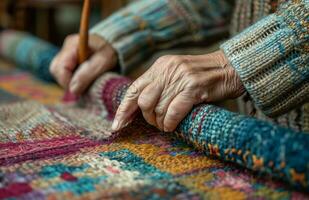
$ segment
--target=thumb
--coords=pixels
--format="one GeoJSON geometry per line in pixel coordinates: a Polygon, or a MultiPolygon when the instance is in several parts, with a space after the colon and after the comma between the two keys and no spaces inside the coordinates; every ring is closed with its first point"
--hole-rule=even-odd
{"type": "Polygon", "coordinates": [[[98,52],[92,55],[89,60],[83,63],[77,70],[74,74],[70,83],[69,88],[70,92],[76,95],[79,95],[83,93],[90,85],[94,80],[98,78],[101,74],[110,69],[114,67],[116,63],[116,57],[113,52],[108,48],[103,48],[98,52]]]}
{"type": "Polygon", "coordinates": [[[50,66],[50,71],[56,79],[57,81],[62,87],[67,88],[72,76],[72,74],[77,65],[77,43],[74,38],[67,42],[66,43],[61,50],[56,56],[53,60],[50,66]],[[70,43],[70,45],[67,44],[70,43]]]}

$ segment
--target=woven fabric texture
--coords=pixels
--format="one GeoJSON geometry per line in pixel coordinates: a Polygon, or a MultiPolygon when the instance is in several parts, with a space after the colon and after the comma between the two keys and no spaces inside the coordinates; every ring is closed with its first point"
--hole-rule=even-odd
{"type": "MultiPolygon", "coordinates": [[[[148,125],[141,119],[136,120],[122,131],[113,135],[106,133],[111,124],[110,113],[104,108],[93,109],[93,105],[60,105],[44,106],[39,103],[31,101],[24,101],[0,106],[0,167],[0,199],[62,199],[66,198],[75,199],[100,199],[104,198],[119,199],[125,198],[144,199],[229,199],[233,198],[242,199],[270,198],[275,199],[306,199],[308,195],[290,187],[281,181],[275,180],[268,176],[261,175],[236,165],[206,156],[202,150],[197,150],[194,145],[189,145],[172,133],[163,133],[148,125]]],[[[116,92],[124,84],[119,84],[120,76],[110,73],[105,79],[101,79],[101,86],[105,89],[111,90],[111,84],[116,92]],[[116,80],[117,84],[112,84],[116,80]]],[[[110,98],[116,100],[119,93],[113,92],[110,98]]],[[[214,146],[213,150],[214,156],[217,152],[214,146]]]]}
{"type": "MultiPolygon", "coordinates": [[[[48,85],[41,85],[39,81],[33,80],[26,73],[3,75],[1,79],[11,81],[11,85],[3,81],[0,87],[15,96],[21,95],[25,99],[40,99],[45,105],[31,101],[24,101],[0,106],[0,198],[41,199],[59,199],[70,198],[74,199],[123,198],[152,199],[169,198],[182,199],[187,198],[224,199],[235,198],[244,199],[267,198],[306,199],[308,195],[297,190],[307,191],[309,181],[308,154],[309,135],[280,127],[270,123],[232,113],[211,105],[199,105],[182,121],[175,133],[163,133],[148,125],[139,117],[130,125],[120,132],[111,134],[109,128],[115,112],[130,82],[127,78],[111,73],[107,73],[97,80],[82,99],[75,104],[65,105],[48,102],[36,95],[43,91],[53,97],[57,89],[47,89],[48,85]],[[38,84],[28,84],[28,89],[21,88],[20,80],[25,83],[34,82],[38,84]]],[[[48,71],[49,63],[40,62],[39,68],[29,68],[48,71]]],[[[38,50],[36,57],[41,57],[38,50]]],[[[53,54],[47,60],[51,61],[53,54]]]]}
{"type": "Polygon", "coordinates": [[[309,55],[308,51],[309,37],[309,0],[303,0],[193,0],[189,1],[183,0],[142,0],[136,1],[125,8],[120,10],[98,24],[91,31],[109,41],[117,53],[122,72],[126,72],[150,57],[153,53],[162,49],[169,49],[178,45],[189,46],[193,43],[206,46],[211,42],[218,41],[229,28],[231,37],[225,42],[220,47],[231,64],[237,71],[254,105],[247,104],[246,109],[243,101],[240,101],[242,112],[249,114],[257,108],[257,117],[269,120],[299,131],[309,131],[309,114],[305,112],[308,106],[309,92],[308,80],[309,76],[309,55]]]}

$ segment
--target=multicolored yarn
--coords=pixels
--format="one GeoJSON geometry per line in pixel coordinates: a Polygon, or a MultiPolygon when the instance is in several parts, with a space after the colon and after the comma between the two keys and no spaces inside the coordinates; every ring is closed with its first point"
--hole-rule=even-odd
{"type": "MultiPolygon", "coordinates": [[[[172,134],[163,133],[148,125],[143,120],[136,120],[116,137],[111,137],[107,140],[94,140],[89,138],[87,134],[92,135],[98,130],[106,130],[110,120],[87,109],[73,106],[54,106],[46,107],[34,102],[26,101],[8,105],[0,106],[0,153],[0,199],[121,199],[125,198],[140,199],[257,199],[304,199],[309,198],[307,194],[295,191],[270,178],[260,177],[238,166],[207,157],[201,152],[182,142],[172,134]],[[92,124],[93,121],[101,122],[85,129],[84,124],[92,124]]],[[[106,80],[110,85],[110,80],[122,79],[121,77],[110,74],[106,80]]]]}
{"type": "Polygon", "coordinates": [[[58,51],[58,48],[38,38],[26,33],[10,30],[7,30],[0,32],[0,55],[13,61],[22,69],[28,70],[32,71],[35,75],[43,80],[50,82],[54,80],[52,76],[49,71],[49,66],[52,60],[58,51]]]}
{"type": "Polygon", "coordinates": [[[232,8],[230,0],[196,0],[192,1],[166,0],[141,0],[139,1],[134,1],[125,8],[115,13],[92,28],[90,31],[105,38],[114,48],[117,52],[121,73],[125,74],[131,71],[142,62],[146,60],[154,52],[161,49],[167,49],[179,44],[196,42],[200,42],[208,38],[222,35],[228,31],[228,21],[232,8]]]}
{"type": "MultiPolygon", "coordinates": [[[[268,122],[260,121],[256,119],[230,112],[221,108],[210,105],[200,105],[193,109],[189,115],[182,121],[178,127],[176,134],[180,136],[208,155],[216,157],[226,161],[234,162],[245,167],[262,173],[266,173],[278,178],[283,179],[295,186],[308,189],[309,177],[309,148],[307,147],[309,143],[309,134],[298,132],[277,126],[268,122]]],[[[125,92],[128,85],[127,78],[115,75],[107,74],[95,82],[93,87],[88,95],[93,96],[101,96],[101,105],[99,106],[102,110],[113,111],[108,113],[108,116],[113,116],[116,109],[115,103],[119,103],[125,92]],[[107,87],[109,92],[105,93],[107,87]]]]}
{"type": "Polygon", "coordinates": [[[234,1],[228,0],[140,0],[117,12],[94,27],[91,31],[107,39],[117,52],[122,72],[127,72],[148,58],[152,53],[162,49],[168,49],[179,44],[198,43],[219,40],[221,35],[230,29],[231,38],[222,44],[221,48],[232,65],[237,71],[255,105],[246,109],[243,101],[240,109],[246,114],[250,114],[253,108],[258,108],[256,117],[271,120],[264,115],[272,118],[273,122],[301,131],[309,131],[309,113],[305,113],[304,103],[308,103],[309,95],[308,91],[309,65],[308,41],[309,35],[309,0],[238,0],[234,1]]]}
{"type": "MultiPolygon", "coordinates": [[[[304,113],[304,106],[308,104],[309,94],[309,85],[308,81],[309,77],[309,53],[308,49],[309,37],[309,31],[308,27],[309,21],[309,1],[306,0],[296,1],[291,0],[281,4],[275,13],[267,16],[225,43],[221,46],[233,67],[236,69],[247,91],[253,99],[255,106],[262,110],[267,116],[276,117],[286,113],[285,119],[289,127],[304,131],[309,131],[308,117],[308,113],[304,113]]],[[[279,118],[277,122],[283,121],[279,118]]]]}
{"type": "MultiPolygon", "coordinates": [[[[308,198],[307,194],[296,192],[276,181],[260,178],[259,174],[267,174],[287,182],[294,187],[308,191],[309,187],[309,148],[309,135],[302,132],[297,132],[255,119],[229,112],[211,105],[199,105],[185,118],[179,126],[176,133],[162,133],[146,124],[141,118],[137,118],[130,126],[112,136],[109,131],[110,123],[130,81],[126,78],[113,74],[104,74],[94,85],[80,103],[78,107],[74,106],[52,105],[48,107],[32,102],[26,102],[0,106],[0,198],[41,199],[61,199],[66,198],[87,199],[131,197],[142,199],[174,198],[179,199],[191,198],[222,199],[237,197],[241,199],[268,198],[280,198],[303,199],[308,198]],[[206,156],[205,154],[231,163],[219,161],[206,156]],[[181,142],[186,140],[191,146],[181,142]],[[251,169],[247,170],[240,167],[241,166],[251,169]],[[98,140],[101,136],[105,140],[98,140]],[[254,174],[251,170],[258,172],[254,174]]],[[[48,74],[48,66],[57,49],[43,42],[43,48],[36,52],[37,46],[41,41],[32,38],[23,42],[18,40],[18,35],[13,35],[11,40],[2,40],[11,37],[4,34],[1,38],[1,51],[7,56],[35,72],[42,70],[44,75],[48,74]],[[47,52],[45,56],[40,56],[41,52],[47,52]]],[[[182,5],[182,1],[174,1],[176,10],[168,25],[162,24],[163,29],[176,26],[178,36],[182,35],[184,26],[177,26],[173,19],[179,20],[177,12],[195,10],[188,1],[182,5]]],[[[284,18],[287,14],[278,12],[259,23],[277,21],[277,16],[284,18]]],[[[249,29],[221,47],[232,47],[235,41],[253,30],[249,29]]],[[[164,1],[157,1],[161,3],[144,15],[151,19],[151,13],[165,5],[164,1]]],[[[197,27],[193,26],[197,19],[193,17],[187,21],[194,32],[197,27]]],[[[141,18],[130,17],[137,21],[136,26],[145,23],[141,18]]],[[[295,38],[306,40],[306,30],[295,38]]],[[[148,38],[147,31],[136,35],[140,38],[148,38]]],[[[293,29],[295,24],[291,23],[287,25],[287,30],[293,29]]],[[[295,18],[307,15],[298,16],[298,12],[291,12],[295,18]]],[[[120,45],[131,43],[129,39],[117,40],[128,42],[120,45]]],[[[183,34],[182,41],[186,41],[187,37],[183,34]]],[[[164,8],[160,14],[168,13],[164,8]]],[[[129,52],[126,58],[135,53],[129,52]]],[[[298,27],[304,25],[296,23],[298,27]]],[[[218,32],[224,30],[219,27],[218,32]]]]}
{"type": "Polygon", "coordinates": [[[9,101],[10,102],[23,99],[29,99],[34,100],[46,105],[52,105],[59,102],[63,97],[63,92],[61,88],[57,85],[52,83],[43,83],[39,80],[35,79],[25,72],[6,72],[4,76],[0,71],[1,77],[0,75],[0,94],[1,104],[5,99],[5,102],[9,101]]]}

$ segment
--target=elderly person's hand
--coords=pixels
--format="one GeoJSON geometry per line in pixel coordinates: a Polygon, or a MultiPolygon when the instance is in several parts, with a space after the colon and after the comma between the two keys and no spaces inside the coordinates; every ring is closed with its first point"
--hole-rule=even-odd
{"type": "Polygon", "coordinates": [[[89,40],[90,58],[79,66],[78,65],[78,43],[79,39],[78,34],[74,34],[67,37],[61,50],[54,59],[50,67],[50,71],[56,79],[59,84],[63,87],[67,89],[72,93],[76,95],[79,95],[86,90],[89,85],[98,77],[103,73],[108,70],[116,66],[117,60],[117,56],[115,51],[110,44],[107,43],[102,37],[95,35],[89,35],[89,40]]]}
{"type": "Polygon", "coordinates": [[[193,56],[185,55],[180,55],[164,56],[158,59],[148,71],[147,71],[130,86],[122,102],[117,111],[112,128],[114,130],[118,130],[124,127],[133,117],[136,110],[140,108],[145,119],[148,123],[166,132],[170,132],[174,130],[184,117],[187,115],[194,105],[204,102],[214,102],[229,98],[235,98],[239,96],[244,92],[244,88],[237,73],[227,60],[221,50],[210,54],[193,56]]]}

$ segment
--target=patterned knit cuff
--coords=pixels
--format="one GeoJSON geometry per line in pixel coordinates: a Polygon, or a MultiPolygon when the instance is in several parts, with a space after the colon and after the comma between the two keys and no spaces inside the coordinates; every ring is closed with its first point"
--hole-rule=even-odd
{"type": "Polygon", "coordinates": [[[160,37],[163,41],[168,39],[169,35],[174,35],[174,32],[184,32],[186,25],[170,9],[165,0],[160,0],[156,1],[139,1],[130,5],[111,16],[93,28],[91,32],[104,38],[114,47],[118,54],[122,74],[127,74],[131,69],[133,67],[152,53],[156,47],[155,46],[155,37],[160,37]]]}
{"type": "Polygon", "coordinates": [[[308,28],[309,18],[309,14],[308,3],[290,3],[286,4],[276,13],[261,20],[225,43],[221,47],[230,61],[232,65],[237,71],[240,76],[243,83],[257,106],[269,116],[276,116],[286,112],[305,102],[309,97],[309,86],[308,82],[309,76],[309,64],[308,44],[309,32],[308,28]]]}

